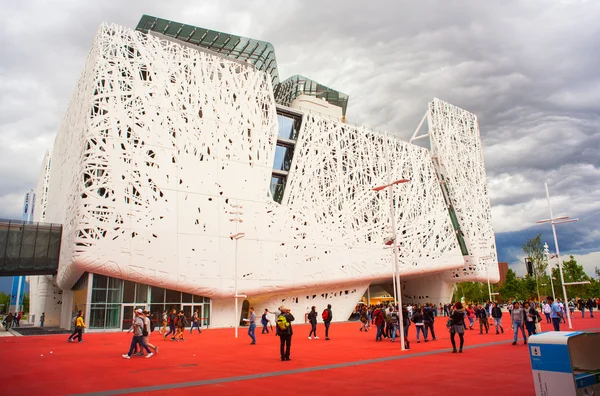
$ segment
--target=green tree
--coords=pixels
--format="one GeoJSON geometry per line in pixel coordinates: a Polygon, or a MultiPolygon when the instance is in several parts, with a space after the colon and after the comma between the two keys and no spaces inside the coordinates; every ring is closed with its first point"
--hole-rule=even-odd
{"type": "Polygon", "coordinates": [[[7,313],[9,309],[10,303],[10,295],[5,293],[6,292],[0,292],[0,312],[7,313]]]}
{"type": "Polygon", "coordinates": [[[513,270],[509,268],[506,275],[506,279],[504,283],[500,286],[499,291],[502,297],[505,301],[516,299],[520,299],[519,298],[522,292],[520,282],[516,274],[513,270]]]}
{"type": "Polygon", "coordinates": [[[459,297],[459,299],[463,297],[467,303],[475,303],[484,302],[488,300],[488,294],[487,283],[477,282],[464,282],[455,284],[455,295],[459,297]]]}
{"type": "Polygon", "coordinates": [[[544,247],[541,241],[541,234],[538,234],[535,238],[527,240],[525,244],[522,245],[522,248],[527,257],[532,260],[533,266],[533,274],[535,286],[536,298],[539,294],[540,298],[545,294],[551,292],[549,285],[549,279],[546,273],[548,265],[544,253],[544,247]]]}
{"type": "MultiPolygon", "coordinates": [[[[578,264],[573,255],[571,255],[569,260],[562,263],[564,279],[565,283],[586,281],[590,281],[590,277],[585,272],[582,266],[578,264]]],[[[593,297],[590,293],[593,288],[588,285],[573,285],[567,287],[567,294],[569,298],[586,297],[593,297]]],[[[562,289],[562,284],[559,270],[558,267],[552,269],[552,274],[556,290],[558,295],[563,295],[558,291],[562,289]]]]}

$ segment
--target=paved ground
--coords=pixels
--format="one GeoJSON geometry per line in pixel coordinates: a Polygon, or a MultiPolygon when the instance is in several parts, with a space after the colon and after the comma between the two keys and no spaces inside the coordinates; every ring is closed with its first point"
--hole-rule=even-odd
{"type": "MultiPolygon", "coordinates": [[[[420,396],[435,395],[493,394],[534,396],[528,350],[520,339],[517,346],[511,346],[512,337],[506,318],[507,332],[503,335],[489,334],[479,335],[477,331],[467,331],[464,354],[452,354],[444,319],[436,321],[438,340],[416,344],[413,326],[410,330],[411,350],[403,353],[398,342],[374,342],[375,332],[359,333],[357,323],[333,323],[331,330],[331,341],[324,341],[323,326],[319,324],[319,340],[307,340],[309,326],[294,325],[291,362],[280,362],[278,350],[278,336],[257,333],[257,345],[249,345],[250,340],[242,328],[238,340],[233,337],[233,329],[213,329],[189,335],[186,342],[162,341],[157,333],[150,338],[159,348],[159,354],[149,359],[137,357],[127,360],[120,357],[128,348],[132,335],[125,333],[84,333],[84,344],[67,343],[65,335],[54,335],[23,337],[3,337],[0,341],[0,362],[12,362],[0,371],[0,383],[11,383],[23,394],[61,395],[66,394],[125,394],[129,393],[176,394],[192,393],[231,395],[255,395],[273,392],[287,395],[300,394],[330,394],[340,390],[345,396],[389,393],[420,396]]],[[[574,329],[600,329],[600,316],[595,319],[574,319],[574,329]]],[[[549,325],[543,324],[543,330],[549,330],[549,325]]]]}

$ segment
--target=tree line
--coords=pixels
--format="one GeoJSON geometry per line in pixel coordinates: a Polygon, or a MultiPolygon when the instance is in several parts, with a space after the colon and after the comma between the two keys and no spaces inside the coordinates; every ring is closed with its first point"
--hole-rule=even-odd
{"type": "MultiPolygon", "coordinates": [[[[540,235],[528,240],[522,247],[524,252],[532,262],[532,273],[519,278],[511,268],[507,272],[505,281],[499,285],[493,285],[493,291],[499,292],[499,296],[492,296],[495,301],[510,301],[514,300],[523,301],[531,299],[537,300],[539,296],[542,301],[548,296],[552,296],[552,284],[554,288],[554,294],[562,299],[562,283],[557,261],[546,257],[540,235]],[[550,265],[552,279],[547,271],[550,265]]],[[[568,299],[600,297],[600,270],[596,267],[594,277],[589,276],[572,254],[567,261],[562,261],[563,272],[565,283],[578,282],[591,282],[587,284],[566,286],[568,299]]],[[[489,300],[487,283],[479,282],[462,282],[455,285],[454,294],[457,298],[463,297],[468,302],[483,302],[489,300]]]]}

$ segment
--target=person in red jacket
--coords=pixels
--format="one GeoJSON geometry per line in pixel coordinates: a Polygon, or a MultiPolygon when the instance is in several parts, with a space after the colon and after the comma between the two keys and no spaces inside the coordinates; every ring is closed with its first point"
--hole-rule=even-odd
{"type": "Polygon", "coordinates": [[[382,307],[378,305],[376,309],[373,313],[374,320],[376,328],[377,328],[376,341],[382,341],[382,339],[385,323],[385,316],[382,307]]]}

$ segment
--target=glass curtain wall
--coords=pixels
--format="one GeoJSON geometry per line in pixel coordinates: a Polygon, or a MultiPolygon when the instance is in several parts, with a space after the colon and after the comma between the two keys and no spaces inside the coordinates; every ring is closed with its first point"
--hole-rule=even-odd
{"type": "MultiPolygon", "coordinates": [[[[204,306],[204,324],[209,326],[210,316],[210,299],[181,292],[100,275],[93,273],[91,284],[90,316],[88,327],[92,329],[130,329],[134,308],[149,309],[152,315],[151,319],[159,326],[162,321],[162,313],[166,310],[181,310],[183,305],[192,305],[196,307],[204,306]]],[[[80,289],[75,294],[76,308],[84,310],[86,302],[88,286],[87,287],[88,274],[86,273],[76,285],[80,289]]]]}
{"type": "Polygon", "coordinates": [[[291,169],[295,146],[301,126],[301,116],[277,107],[278,133],[277,144],[276,148],[271,183],[270,187],[272,199],[277,202],[281,203],[283,199],[287,178],[291,169]]]}

